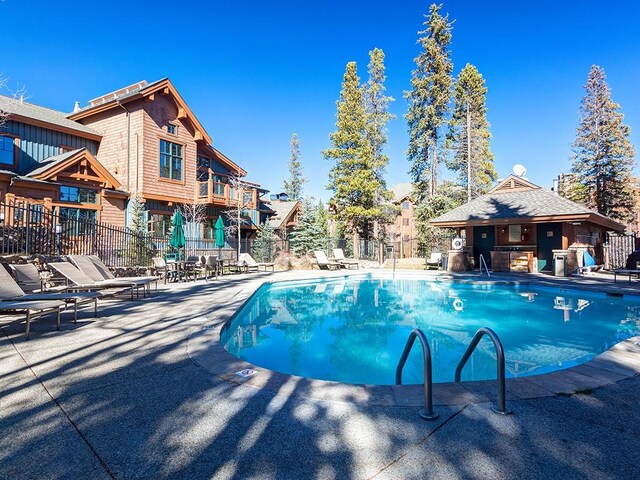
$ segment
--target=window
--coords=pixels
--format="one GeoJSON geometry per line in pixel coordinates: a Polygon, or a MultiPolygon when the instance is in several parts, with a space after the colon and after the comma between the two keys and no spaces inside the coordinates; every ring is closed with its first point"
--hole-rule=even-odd
{"type": "Polygon", "coordinates": [[[182,181],[183,147],[182,145],[163,140],[160,140],[160,177],[178,181],[182,181]]]}
{"type": "Polygon", "coordinates": [[[60,186],[60,201],[66,202],[81,203],[87,203],[98,204],[98,199],[97,192],[94,190],[84,188],[69,186],[60,186]]]}
{"type": "Polygon", "coordinates": [[[154,236],[159,236],[163,237],[169,234],[171,227],[171,215],[153,214],[150,217],[150,230],[154,236]]]}
{"type": "Polygon", "coordinates": [[[4,135],[0,135],[0,164],[5,165],[9,165],[13,166],[15,162],[16,152],[16,145],[14,137],[4,135]]]}
{"type": "Polygon", "coordinates": [[[97,219],[97,212],[94,210],[75,208],[61,207],[58,212],[61,224],[63,225],[63,229],[66,234],[72,236],[93,234],[94,229],[97,219]]]}
{"type": "Polygon", "coordinates": [[[174,124],[169,124],[171,123],[167,124],[167,133],[174,135],[177,135],[177,126],[174,124]]]}
{"type": "Polygon", "coordinates": [[[253,199],[253,192],[244,192],[243,195],[243,204],[247,204],[252,203],[253,199]]]}
{"type": "Polygon", "coordinates": [[[410,203],[409,201],[406,201],[402,202],[402,209],[404,210],[408,210],[410,207],[410,203]]]}
{"type": "Polygon", "coordinates": [[[405,226],[409,226],[409,220],[411,219],[407,218],[403,218],[402,220],[402,224],[405,226]]]}

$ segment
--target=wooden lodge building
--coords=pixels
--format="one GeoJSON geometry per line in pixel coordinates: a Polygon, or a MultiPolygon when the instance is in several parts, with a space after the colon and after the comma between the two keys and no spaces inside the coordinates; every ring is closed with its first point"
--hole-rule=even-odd
{"type": "Polygon", "coordinates": [[[213,146],[211,137],[170,81],[166,78],[152,83],[144,81],[94,99],[83,109],[77,103],[73,113],[69,114],[0,95],[0,110],[8,114],[8,119],[0,128],[0,201],[7,203],[29,203],[59,214],[61,218],[75,218],[125,226],[128,222],[127,211],[134,197],[139,196],[145,204],[149,231],[161,235],[166,233],[176,206],[181,203],[206,205],[206,222],[202,234],[205,239],[212,238],[215,221],[222,212],[241,203],[244,217],[243,238],[252,236],[260,220],[260,197],[265,191],[257,184],[241,180],[243,187],[234,189],[233,179],[243,179],[247,172],[213,146]]]}
{"type": "Polygon", "coordinates": [[[570,265],[569,270],[582,265],[582,251],[586,250],[595,255],[597,263],[602,264],[602,246],[605,231],[624,232],[624,225],[588,209],[553,192],[545,190],[521,177],[510,175],[489,192],[430,221],[432,226],[454,228],[460,233],[465,232],[465,250],[478,267],[480,253],[493,271],[523,271],[527,272],[552,271],[554,255],[565,255],[570,265]]]}

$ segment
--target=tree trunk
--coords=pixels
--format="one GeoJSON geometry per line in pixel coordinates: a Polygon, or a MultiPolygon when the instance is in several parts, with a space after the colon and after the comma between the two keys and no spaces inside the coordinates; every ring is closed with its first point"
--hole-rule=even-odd
{"type": "Polygon", "coordinates": [[[471,201],[471,126],[470,105],[467,99],[467,192],[468,202],[471,201]]]}

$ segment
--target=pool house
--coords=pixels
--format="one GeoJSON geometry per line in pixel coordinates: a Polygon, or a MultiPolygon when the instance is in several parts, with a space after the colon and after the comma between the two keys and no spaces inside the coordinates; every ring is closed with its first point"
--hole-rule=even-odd
{"type": "Polygon", "coordinates": [[[602,245],[606,231],[624,232],[624,225],[565,198],[554,192],[546,190],[521,177],[511,174],[489,192],[430,221],[432,226],[457,229],[459,237],[464,232],[465,243],[462,252],[450,252],[453,257],[465,256],[464,261],[449,262],[450,270],[464,270],[473,265],[478,266],[480,254],[484,257],[488,267],[494,271],[514,271],[523,272],[554,271],[554,265],[561,267],[560,275],[569,275],[578,267],[583,265],[583,251],[589,251],[599,265],[603,263],[602,245]]]}

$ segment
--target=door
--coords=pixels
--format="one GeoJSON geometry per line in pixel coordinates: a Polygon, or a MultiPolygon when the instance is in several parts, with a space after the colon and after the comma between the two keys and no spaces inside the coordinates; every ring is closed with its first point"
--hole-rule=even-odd
{"type": "Polygon", "coordinates": [[[474,227],[473,231],[474,253],[474,260],[476,268],[480,268],[479,257],[481,253],[483,255],[488,267],[491,268],[491,252],[494,248],[495,244],[495,226],[482,226],[480,227],[474,227]]]}
{"type": "Polygon", "coordinates": [[[553,250],[558,250],[562,248],[562,223],[542,223],[544,224],[537,224],[538,270],[551,272],[553,269],[553,250]]]}

